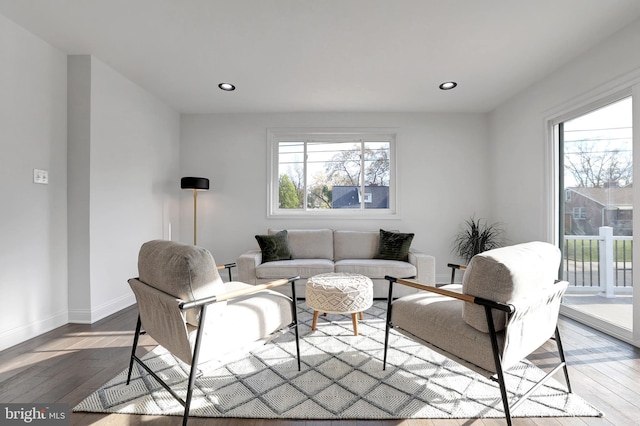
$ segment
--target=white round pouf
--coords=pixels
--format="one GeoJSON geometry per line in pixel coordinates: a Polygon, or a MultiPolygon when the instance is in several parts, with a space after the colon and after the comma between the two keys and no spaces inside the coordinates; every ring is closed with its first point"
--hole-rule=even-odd
{"type": "Polygon", "coordinates": [[[370,278],[363,275],[350,273],[326,273],[313,276],[308,279],[306,285],[306,304],[314,310],[312,330],[316,330],[317,320],[320,312],[328,313],[351,314],[354,330],[354,335],[358,336],[358,313],[362,317],[362,312],[373,305],[373,284],[370,278]]]}

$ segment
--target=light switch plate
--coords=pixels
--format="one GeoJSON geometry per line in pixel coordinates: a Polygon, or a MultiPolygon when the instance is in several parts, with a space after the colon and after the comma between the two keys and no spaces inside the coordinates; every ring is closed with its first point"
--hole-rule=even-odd
{"type": "Polygon", "coordinates": [[[48,170],[34,169],[33,176],[33,182],[39,184],[48,184],[48,170]]]}

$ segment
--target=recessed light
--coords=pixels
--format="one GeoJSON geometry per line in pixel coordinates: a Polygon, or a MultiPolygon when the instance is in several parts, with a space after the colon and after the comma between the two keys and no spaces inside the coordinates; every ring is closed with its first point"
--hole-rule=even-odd
{"type": "Polygon", "coordinates": [[[448,82],[445,82],[439,85],[439,88],[442,90],[449,90],[454,89],[457,85],[457,83],[452,81],[448,82]]]}
{"type": "Polygon", "coordinates": [[[221,83],[217,86],[222,90],[227,91],[232,91],[236,89],[236,88],[233,84],[229,83],[221,83]]]}

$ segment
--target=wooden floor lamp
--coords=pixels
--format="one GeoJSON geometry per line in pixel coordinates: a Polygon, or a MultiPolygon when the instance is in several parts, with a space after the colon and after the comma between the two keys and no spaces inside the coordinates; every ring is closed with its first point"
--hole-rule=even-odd
{"type": "Polygon", "coordinates": [[[196,245],[197,241],[196,234],[197,236],[197,192],[201,190],[209,190],[209,179],[200,177],[181,177],[181,189],[189,189],[193,190],[193,198],[194,208],[193,206],[194,218],[193,222],[194,228],[194,233],[193,244],[196,245]]]}

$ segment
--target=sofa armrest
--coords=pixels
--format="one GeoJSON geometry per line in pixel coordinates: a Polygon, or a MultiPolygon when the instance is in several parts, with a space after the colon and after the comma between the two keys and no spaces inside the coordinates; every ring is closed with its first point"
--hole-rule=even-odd
{"type": "Polygon", "coordinates": [[[417,271],[416,280],[424,284],[434,286],[436,281],[435,276],[435,257],[415,250],[409,250],[408,261],[415,266],[417,271]]]}
{"type": "Polygon", "coordinates": [[[257,284],[256,273],[256,267],[262,263],[262,253],[258,248],[244,253],[238,258],[236,262],[238,269],[238,281],[250,284],[257,284]]]}

